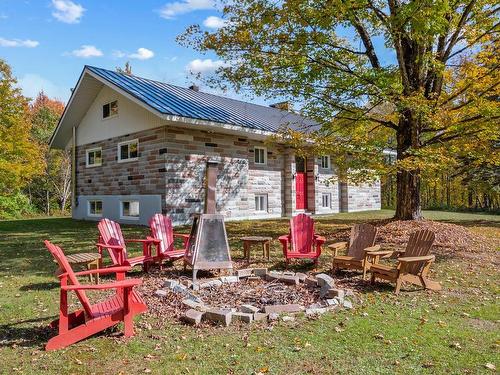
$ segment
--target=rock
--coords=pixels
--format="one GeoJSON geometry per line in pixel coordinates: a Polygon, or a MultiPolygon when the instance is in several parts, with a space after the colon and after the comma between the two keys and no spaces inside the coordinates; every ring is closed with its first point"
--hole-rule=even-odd
{"type": "Polygon", "coordinates": [[[183,299],[182,302],[183,304],[191,309],[194,309],[200,311],[205,311],[209,308],[207,306],[202,303],[188,299],[183,299]]]}
{"type": "Polygon", "coordinates": [[[334,298],[332,299],[326,299],[326,302],[328,306],[339,306],[340,304],[338,300],[334,298]]]}
{"type": "Polygon", "coordinates": [[[261,277],[257,276],[250,276],[246,278],[249,281],[257,281],[261,280],[261,277]]]}
{"type": "Polygon", "coordinates": [[[300,305],[296,304],[289,304],[285,305],[268,305],[264,307],[264,312],[269,314],[276,313],[292,313],[297,312],[304,311],[304,307],[300,305]]]}
{"type": "Polygon", "coordinates": [[[285,322],[288,322],[295,321],[295,317],[291,316],[285,316],[281,319],[285,322]]]}
{"type": "Polygon", "coordinates": [[[204,288],[220,287],[222,285],[222,281],[218,279],[213,279],[215,280],[210,280],[200,284],[199,287],[203,289],[204,288]]]}
{"type": "Polygon", "coordinates": [[[195,325],[199,325],[200,324],[203,317],[204,313],[193,309],[188,309],[181,318],[184,321],[189,324],[195,325]]]}
{"type": "Polygon", "coordinates": [[[279,319],[279,314],[277,313],[272,313],[268,314],[268,320],[271,321],[275,321],[279,319]]]}
{"type": "Polygon", "coordinates": [[[244,313],[248,313],[253,314],[257,313],[259,310],[260,309],[252,305],[247,305],[247,304],[245,305],[241,305],[240,307],[240,311],[244,313]]]}
{"type": "Polygon", "coordinates": [[[316,287],[318,286],[318,282],[316,278],[310,276],[306,278],[305,281],[304,281],[307,286],[312,287],[316,287]]]}
{"type": "Polygon", "coordinates": [[[268,316],[268,314],[259,312],[256,312],[253,316],[254,321],[259,321],[266,320],[268,316]]]}
{"type": "Polygon", "coordinates": [[[298,285],[299,283],[299,279],[296,275],[291,275],[279,274],[275,272],[270,272],[270,273],[266,275],[266,280],[272,281],[275,280],[282,282],[286,284],[294,285],[298,285]]]}
{"type": "Polygon", "coordinates": [[[306,274],[302,273],[296,273],[295,276],[298,277],[300,282],[305,282],[305,280],[306,280],[308,276],[306,274]]]}
{"type": "Polygon", "coordinates": [[[164,281],[163,287],[171,289],[173,289],[174,286],[179,284],[180,283],[176,280],[168,279],[164,281]]]}
{"type": "Polygon", "coordinates": [[[168,293],[167,292],[167,291],[160,289],[159,289],[155,291],[155,295],[159,297],[166,297],[168,293]]]}
{"type": "Polygon", "coordinates": [[[286,271],[282,273],[283,275],[290,276],[295,276],[295,273],[290,271],[286,271]]]}
{"type": "Polygon", "coordinates": [[[268,272],[268,269],[266,268],[254,268],[253,271],[254,276],[265,277],[268,272]]]}
{"type": "Polygon", "coordinates": [[[324,298],[328,296],[330,289],[331,291],[331,286],[329,284],[325,284],[321,287],[320,292],[320,298],[324,298]]]}
{"type": "Polygon", "coordinates": [[[316,275],[316,278],[320,287],[322,287],[326,284],[327,284],[331,287],[334,287],[334,279],[328,275],[323,273],[321,274],[316,275]]]}
{"type": "Polygon", "coordinates": [[[239,278],[245,278],[251,276],[253,273],[253,269],[240,269],[242,270],[237,270],[236,275],[239,278]]]}
{"type": "Polygon", "coordinates": [[[229,310],[221,309],[208,309],[205,313],[204,315],[204,319],[211,321],[211,322],[220,323],[225,326],[229,326],[231,322],[233,313],[229,310]]]}
{"type": "Polygon", "coordinates": [[[352,302],[350,300],[344,299],[342,304],[344,308],[351,309],[353,308],[352,302]]]}
{"type": "Polygon", "coordinates": [[[222,282],[223,283],[227,283],[225,284],[231,283],[235,283],[239,282],[239,277],[237,276],[224,276],[220,277],[220,279],[222,282]]]}
{"type": "Polygon", "coordinates": [[[345,296],[354,296],[354,292],[350,289],[345,289],[345,296]]]}
{"type": "Polygon", "coordinates": [[[326,295],[326,298],[334,298],[338,297],[340,299],[338,300],[343,300],[345,295],[345,291],[341,289],[339,289],[331,288],[326,295]]]}
{"type": "Polygon", "coordinates": [[[251,313],[238,312],[234,312],[233,314],[232,312],[232,319],[234,320],[241,321],[247,323],[251,323],[253,320],[253,314],[251,313]]]}
{"type": "Polygon", "coordinates": [[[305,314],[308,315],[318,315],[326,313],[328,310],[327,308],[323,307],[319,307],[311,308],[312,307],[305,309],[305,314]]]}
{"type": "Polygon", "coordinates": [[[188,288],[185,286],[181,284],[178,284],[173,286],[172,290],[177,293],[185,294],[189,293],[188,288]]]}
{"type": "Polygon", "coordinates": [[[202,300],[197,296],[188,291],[186,292],[188,293],[185,293],[186,298],[198,303],[202,303],[202,300]]]}

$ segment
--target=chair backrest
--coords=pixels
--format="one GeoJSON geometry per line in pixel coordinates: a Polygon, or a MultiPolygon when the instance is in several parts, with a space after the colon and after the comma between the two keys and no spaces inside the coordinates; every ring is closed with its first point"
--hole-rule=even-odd
{"type": "Polygon", "coordinates": [[[305,214],[300,214],[290,219],[290,233],[291,237],[292,249],[295,252],[305,253],[309,253],[313,251],[314,233],[314,220],[309,216],[305,214]]]}
{"type": "MultiPolygon", "coordinates": [[[[100,241],[107,245],[117,245],[123,247],[123,256],[125,260],[127,258],[125,241],[119,224],[109,219],[105,218],[98,223],[98,228],[100,235],[100,241]]],[[[115,264],[120,264],[119,257],[119,251],[115,249],[107,248],[114,265],[115,264]]]]}
{"type": "Polygon", "coordinates": [[[172,222],[169,216],[164,215],[157,213],[151,217],[149,221],[149,225],[152,237],[161,241],[159,245],[160,253],[164,254],[174,249],[174,245],[173,228],[172,222]]]}
{"type": "MultiPolygon", "coordinates": [[[[61,248],[53,244],[49,241],[45,239],[44,244],[55,259],[61,269],[62,269],[65,274],[66,272],[71,285],[79,286],[80,284],[72,268],[63,252],[61,248]]],[[[88,298],[83,290],[75,290],[76,294],[79,300],[88,316],[92,316],[91,306],[88,298]]]]}
{"type": "Polygon", "coordinates": [[[351,228],[350,243],[348,252],[348,256],[351,256],[357,259],[363,259],[365,255],[364,250],[365,248],[370,247],[374,245],[377,233],[377,228],[370,224],[356,224],[351,228]]]}
{"type": "MultiPolygon", "coordinates": [[[[435,239],[435,235],[432,231],[428,230],[419,230],[410,234],[409,240],[405,250],[404,257],[411,257],[424,256],[429,255],[432,246],[435,239]]],[[[417,262],[411,264],[407,266],[406,271],[412,274],[418,274],[425,262],[417,262]]]]}

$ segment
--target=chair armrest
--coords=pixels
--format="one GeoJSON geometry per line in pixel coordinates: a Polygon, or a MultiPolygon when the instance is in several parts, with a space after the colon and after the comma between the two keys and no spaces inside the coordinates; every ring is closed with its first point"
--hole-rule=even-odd
{"type": "Polygon", "coordinates": [[[348,248],[348,242],[338,242],[336,243],[335,243],[328,245],[328,248],[332,249],[334,253],[334,256],[337,256],[339,251],[348,248]]]}
{"type": "Polygon", "coordinates": [[[365,256],[381,256],[390,255],[394,253],[392,250],[382,250],[378,251],[370,251],[365,253],[365,256]]]}
{"type": "Polygon", "coordinates": [[[118,245],[110,245],[101,243],[97,243],[96,246],[106,248],[119,250],[123,250],[124,248],[124,246],[118,245]]]}
{"type": "Polygon", "coordinates": [[[427,256],[407,257],[399,257],[398,260],[399,262],[404,263],[418,262],[425,261],[434,261],[435,259],[435,255],[427,255],[427,256]]]}
{"type": "Polygon", "coordinates": [[[326,241],[325,237],[320,235],[315,234],[314,236],[314,240],[319,244],[320,244],[320,245],[325,243],[326,241]]]}
{"type": "Polygon", "coordinates": [[[161,240],[150,236],[148,236],[147,238],[147,242],[148,241],[152,243],[156,243],[155,244],[161,243],[161,240]]]}
{"type": "Polygon", "coordinates": [[[373,245],[375,246],[368,247],[362,250],[365,252],[372,252],[379,251],[381,247],[380,245],[373,245]]]}
{"type": "Polygon", "coordinates": [[[176,237],[186,239],[186,240],[189,239],[190,234],[189,236],[189,234],[173,233],[173,236],[176,237]]]}
{"type": "Polygon", "coordinates": [[[99,274],[121,273],[125,273],[131,270],[132,267],[128,266],[119,266],[117,267],[113,267],[100,269],[96,269],[77,272],[74,274],[77,276],[84,276],[98,273],[99,274]]]}
{"type": "Polygon", "coordinates": [[[130,243],[149,243],[154,242],[154,239],[150,237],[149,237],[145,239],[127,239],[126,238],[125,243],[129,242],[130,243]]]}
{"type": "Polygon", "coordinates": [[[283,243],[284,242],[288,242],[290,238],[289,235],[283,235],[279,237],[278,240],[283,243]]]}
{"type": "Polygon", "coordinates": [[[120,289],[124,288],[131,287],[142,284],[142,280],[138,279],[131,279],[127,280],[119,281],[116,282],[103,284],[81,285],[71,285],[61,286],[61,289],[69,291],[74,290],[92,290],[115,289],[120,289]]]}

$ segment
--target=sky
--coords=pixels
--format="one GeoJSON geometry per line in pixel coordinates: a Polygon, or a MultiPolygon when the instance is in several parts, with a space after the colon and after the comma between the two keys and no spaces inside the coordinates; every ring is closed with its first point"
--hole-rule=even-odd
{"type": "MultiPolygon", "coordinates": [[[[67,102],[71,88],[75,86],[85,64],[114,70],[118,66],[123,67],[126,61],[130,61],[134,75],[183,86],[197,82],[189,72],[209,73],[222,63],[214,54],[203,55],[193,50],[179,45],[174,39],[190,25],[196,23],[209,30],[214,30],[224,24],[212,0],[13,0],[0,0],[0,58],[7,61],[25,95],[33,98],[42,89],[51,97],[67,102]]],[[[230,93],[226,96],[241,98],[236,93],[230,93]]],[[[254,102],[264,104],[257,97],[254,102]]],[[[202,91],[212,91],[202,86],[202,91]]]]}

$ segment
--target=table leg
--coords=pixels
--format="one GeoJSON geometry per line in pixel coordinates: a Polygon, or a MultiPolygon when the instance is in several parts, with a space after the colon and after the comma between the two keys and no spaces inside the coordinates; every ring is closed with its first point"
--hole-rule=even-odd
{"type": "MultiPolygon", "coordinates": [[[[92,270],[94,263],[94,261],[87,263],[87,270],[92,270]]],[[[89,274],[89,280],[92,285],[93,282],[93,275],[91,274],[89,274]]]]}
{"type": "Polygon", "coordinates": [[[250,243],[248,243],[247,246],[247,262],[250,263],[250,243]]]}
{"type": "Polygon", "coordinates": [[[270,259],[270,243],[269,241],[264,245],[266,245],[267,257],[268,262],[270,259]]]}

